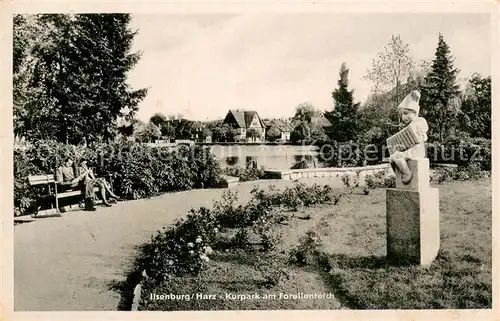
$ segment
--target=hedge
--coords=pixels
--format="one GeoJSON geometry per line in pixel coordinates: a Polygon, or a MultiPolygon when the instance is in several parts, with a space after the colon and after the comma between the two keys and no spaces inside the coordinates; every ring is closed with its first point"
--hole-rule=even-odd
{"type": "Polygon", "coordinates": [[[492,157],[491,150],[491,140],[482,138],[469,138],[465,139],[450,139],[443,143],[431,143],[426,145],[427,155],[431,162],[436,163],[447,163],[456,164],[461,167],[467,167],[470,165],[476,165],[482,170],[487,171],[491,171],[491,161],[492,157]]]}
{"type": "Polygon", "coordinates": [[[206,148],[199,146],[181,146],[174,151],[164,147],[151,147],[143,144],[125,143],[96,144],[89,147],[69,145],[51,141],[40,141],[25,148],[14,149],[14,207],[15,215],[27,214],[33,210],[34,202],[40,192],[28,185],[27,178],[31,175],[55,173],[56,168],[69,157],[73,157],[76,165],[82,157],[86,158],[89,166],[93,168],[96,174],[111,173],[113,177],[114,188],[116,193],[125,199],[139,199],[167,192],[218,186],[221,181],[219,164],[213,154],[206,148]]]}
{"type": "MultiPolygon", "coordinates": [[[[431,163],[445,163],[456,164],[461,167],[467,167],[470,165],[479,166],[480,170],[491,171],[491,140],[482,138],[455,138],[442,142],[426,143],[426,153],[431,163]]],[[[320,148],[320,154],[319,161],[329,167],[352,167],[370,165],[374,165],[382,163],[384,158],[388,158],[389,154],[385,145],[381,144],[372,144],[353,142],[340,143],[334,142],[320,142],[315,144],[320,148]]]]}

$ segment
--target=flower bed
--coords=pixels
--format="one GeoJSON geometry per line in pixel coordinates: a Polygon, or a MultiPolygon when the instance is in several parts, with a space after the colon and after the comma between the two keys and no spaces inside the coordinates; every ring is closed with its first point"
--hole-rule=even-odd
{"type": "Polygon", "coordinates": [[[236,193],[229,191],[224,192],[222,199],[214,203],[213,209],[204,208],[192,209],[186,218],[178,220],[172,227],[158,231],[142,249],[137,269],[147,274],[146,293],[152,293],[156,289],[175,284],[180,279],[191,276],[195,277],[207,269],[211,256],[223,253],[243,251],[255,254],[256,258],[262,260],[260,265],[263,278],[262,286],[271,287],[276,285],[287,275],[283,267],[286,261],[277,260],[276,256],[268,254],[278,247],[281,239],[279,227],[294,218],[299,208],[328,203],[336,204],[341,196],[335,194],[329,186],[307,186],[296,181],[293,186],[278,191],[273,185],[266,190],[253,188],[251,201],[243,205],[237,205],[238,197],[236,193]]]}

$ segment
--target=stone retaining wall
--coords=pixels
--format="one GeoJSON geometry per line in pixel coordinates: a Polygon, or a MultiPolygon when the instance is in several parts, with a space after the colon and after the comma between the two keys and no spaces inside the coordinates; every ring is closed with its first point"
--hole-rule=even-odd
{"type": "Polygon", "coordinates": [[[273,179],[294,180],[308,178],[331,177],[337,177],[340,181],[346,173],[352,183],[357,178],[361,187],[365,184],[365,179],[367,175],[374,175],[375,173],[384,172],[388,175],[394,174],[389,164],[382,164],[380,165],[376,165],[360,167],[325,168],[294,169],[292,170],[265,170],[267,178],[273,179]]]}

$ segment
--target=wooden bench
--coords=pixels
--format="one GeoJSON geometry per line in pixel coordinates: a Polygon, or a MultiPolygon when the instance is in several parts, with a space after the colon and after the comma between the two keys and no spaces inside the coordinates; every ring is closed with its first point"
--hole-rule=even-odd
{"type": "MultiPolygon", "coordinates": [[[[28,177],[28,181],[30,186],[37,186],[46,185],[48,188],[48,192],[41,196],[37,200],[37,212],[31,215],[32,217],[43,216],[61,216],[61,213],[59,205],[59,199],[60,199],[83,195],[82,189],[76,189],[63,192],[58,192],[58,185],[53,174],[49,174],[47,175],[36,175],[28,177]],[[51,208],[40,211],[38,202],[42,200],[55,200],[55,208],[51,201],[50,205],[51,208]]],[[[99,187],[94,187],[95,192],[99,191],[99,187]]],[[[104,175],[106,176],[111,178],[111,175],[104,175]]]]}

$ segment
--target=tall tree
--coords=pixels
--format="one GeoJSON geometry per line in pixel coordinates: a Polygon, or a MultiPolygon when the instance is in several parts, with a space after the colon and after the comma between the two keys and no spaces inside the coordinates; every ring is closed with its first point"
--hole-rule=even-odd
{"type": "Polygon", "coordinates": [[[212,131],[206,126],[204,126],[201,131],[200,134],[199,139],[203,141],[204,140],[210,137],[212,137],[212,131]]]}
{"type": "Polygon", "coordinates": [[[444,41],[443,36],[439,33],[438,44],[433,62],[432,60],[431,70],[425,78],[424,83],[421,87],[421,98],[420,103],[422,116],[429,120],[429,137],[442,141],[453,132],[457,124],[459,112],[459,104],[456,104],[456,98],[460,95],[459,87],[456,83],[456,78],[459,70],[453,67],[453,63],[454,59],[451,54],[448,44],[444,41]]]}
{"type": "MultiPolygon", "coordinates": [[[[385,139],[398,131],[403,126],[400,122],[398,112],[394,105],[396,88],[391,88],[393,89],[387,92],[381,91],[377,94],[374,90],[365,103],[360,108],[359,112],[361,131],[364,136],[364,140],[370,143],[376,143],[385,142],[385,139]]],[[[420,61],[416,68],[414,68],[408,78],[406,83],[400,86],[400,95],[402,98],[414,90],[419,90],[424,81],[425,77],[429,72],[430,68],[430,63],[426,61],[420,61]]]]}
{"type": "Polygon", "coordinates": [[[255,129],[251,128],[248,131],[247,129],[246,137],[252,141],[253,141],[258,138],[261,138],[261,136],[260,132],[255,129]]]}
{"type": "Polygon", "coordinates": [[[373,90],[375,94],[394,90],[393,93],[392,105],[397,106],[403,97],[402,86],[412,74],[414,69],[414,62],[409,53],[409,45],[404,43],[399,35],[392,35],[388,44],[384,47],[384,51],[379,53],[376,59],[373,60],[372,69],[368,70],[365,79],[371,80],[374,84],[373,90]]]}
{"type": "Polygon", "coordinates": [[[135,136],[137,141],[148,143],[153,139],[160,139],[161,137],[161,132],[159,127],[153,123],[151,122],[146,123],[148,124],[142,124],[142,126],[136,131],[135,136]]]}
{"type": "Polygon", "coordinates": [[[414,68],[415,64],[410,55],[410,49],[408,44],[404,43],[399,35],[392,35],[388,43],[372,62],[372,68],[368,70],[364,78],[373,81],[372,95],[369,104],[371,110],[366,110],[366,114],[379,114],[383,117],[377,119],[382,133],[387,134],[391,134],[397,131],[400,121],[396,108],[403,98],[408,92],[409,87],[415,87],[416,83],[420,80],[414,68]],[[411,82],[409,86],[405,86],[405,83],[411,82]]]}
{"type": "Polygon", "coordinates": [[[353,90],[348,90],[349,83],[348,78],[349,69],[347,67],[345,63],[343,63],[340,68],[338,84],[338,88],[332,92],[332,97],[334,101],[334,109],[329,117],[332,124],[331,129],[330,137],[336,141],[347,141],[356,139],[356,138],[359,133],[359,120],[358,115],[359,103],[354,103],[353,90]]]}
{"type": "Polygon", "coordinates": [[[324,129],[321,125],[321,124],[317,122],[315,124],[314,122],[310,124],[310,138],[313,140],[320,141],[324,141],[328,140],[328,137],[324,129]]]}
{"type": "Polygon", "coordinates": [[[53,93],[57,87],[58,75],[62,69],[58,58],[59,48],[67,47],[67,29],[70,22],[65,15],[15,15],[13,21],[13,76],[14,134],[28,138],[38,138],[47,139],[53,137],[57,129],[54,119],[58,112],[57,105],[53,93]]]}
{"type": "Polygon", "coordinates": [[[473,137],[481,137],[491,139],[491,77],[482,78],[479,74],[474,74],[469,80],[463,99],[461,110],[463,112],[464,120],[464,125],[463,130],[469,133],[473,137]]]}
{"type": "Polygon", "coordinates": [[[150,122],[151,122],[156,125],[160,127],[167,121],[167,119],[165,115],[161,113],[154,113],[150,118],[150,122]]]}
{"type": "Polygon", "coordinates": [[[274,141],[278,140],[281,136],[281,132],[277,126],[270,126],[272,127],[268,130],[266,130],[266,139],[273,142],[274,141]]]}
{"type": "Polygon", "coordinates": [[[291,133],[290,136],[291,141],[295,143],[307,141],[311,139],[311,132],[310,123],[306,123],[308,122],[304,120],[298,123],[298,124],[294,126],[294,128],[291,133]]]}
{"type": "Polygon", "coordinates": [[[232,142],[235,140],[235,136],[238,134],[237,130],[233,128],[227,124],[224,124],[220,122],[217,122],[212,129],[212,140],[215,142],[232,142]]]}
{"type": "Polygon", "coordinates": [[[176,137],[176,129],[172,122],[168,120],[162,124],[160,128],[162,135],[168,138],[168,139],[172,139],[176,137]]]}
{"type": "Polygon", "coordinates": [[[139,60],[140,53],[131,53],[132,40],[137,33],[129,29],[130,14],[44,14],[14,17],[14,97],[15,133],[33,140],[44,138],[54,138],[63,142],[79,143],[83,141],[105,141],[113,138],[117,133],[117,124],[120,117],[132,119],[137,111],[139,103],[147,93],[146,89],[132,90],[126,82],[127,74],[139,60]]]}
{"type": "Polygon", "coordinates": [[[293,118],[294,121],[305,121],[305,122],[310,124],[312,120],[313,117],[321,116],[321,112],[317,110],[308,102],[304,102],[304,103],[299,104],[296,108],[295,114],[293,118]]]}

